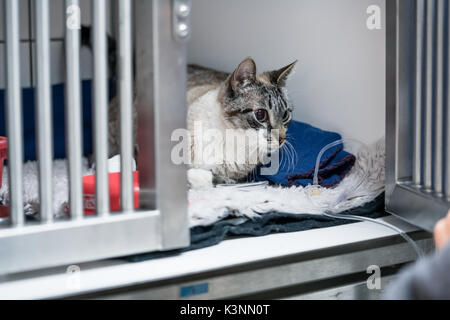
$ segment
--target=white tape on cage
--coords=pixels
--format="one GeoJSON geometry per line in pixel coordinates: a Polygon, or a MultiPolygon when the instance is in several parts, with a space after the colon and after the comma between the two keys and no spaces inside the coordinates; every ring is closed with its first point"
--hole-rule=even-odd
{"type": "Polygon", "coordinates": [[[123,211],[134,211],[133,177],[133,152],[134,148],[133,113],[133,88],[132,65],[132,29],[131,25],[132,13],[132,1],[128,0],[118,0],[119,32],[118,31],[119,41],[119,46],[118,50],[119,58],[119,86],[120,108],[120,135],[121,157],[121,203],[123,211]]]}
{"type": "Polygon", "coordinates": [[[11,225],[16,226],[21,226],[24,224],[23,201],[23,145],[22,112],[21,86],[20,77],[20,47],[19,28],[20,24],[19,15],[19,1],[15,0],[4,0],[4,7],[6,34],[6,120],[8,140],[8,163],[10,199],[9,203],[10,207],[10,217],[11,225]]]}
{"type": "Polygon", "coordinates": [[[82,132],[81,128],[82,118],[81,99],[80,76],[80,8],[78,0],[66,0],[66,21],[65,44],[66,78],[66,90],[65,95],[66,101],[65,105],[66,127],[66,151],[69,164],[69,202],[70,214],[72,219],[79,219],[83,218],[82,183],[82,132]]]}
{"type": "Polygon", "coordinates": [[[107,63],[108,59],[107,54],[106,12],[106,0],[96,0],[92,1],[93,23],[93,66],[94,71],[93,78],[93,88],[94,130],[94,147],[96,174],[96,211],[98,216],[104,216],[109,214],[109,197],[108,152],[108,100],[107,63]]]}
{"type": "Polygon", "coordinates": [[[50,46],[49,17],[49,0],[36,0],[35,5],[36,54],[36,114],[37,140],[37,152],[39,171],[39,186],[40,214],[41,222],[53,222],[52,196],[52,162],[53,158],[52,107],[50,71],[50,46]]]}

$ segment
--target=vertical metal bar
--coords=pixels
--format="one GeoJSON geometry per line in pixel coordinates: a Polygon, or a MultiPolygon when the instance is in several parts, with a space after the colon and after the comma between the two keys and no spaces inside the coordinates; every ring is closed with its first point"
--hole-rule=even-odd
{"type": "Polygon", "coordinates": [[[66,151],[69,164],[69,200],[70,212],[72,219],[80,219],[83,217],[82,184],[82,131],[81,129],[82,119],[80,77],[80,11],[79,0],[66,0],[66,23],[65,46],[66,68],[66,90],[65,94],[66,100],[66,132],[67,146],[66,151]]]}
{"type": "Polygon", "coordinates": [[[397,1],[388,1],[386,4],[386,87],[386,137],[394,137],[396,138],[386,139],[386,177],[385,194],[386,204],[388,204],[397,182],[398,152],[398,132],[396,127],[397,121],[398,98],[397,97],[398,75],[398,64],[397,60],[398,54],[398,47],[397,43],[398,39],[398,24],[397,19],[398,5],[397,1]]]}
{"type": "Polygon", "coordinates": [[[432,138],[433,130],[432,126],[433,122],[433,105],[434,99],[433,95],[434,79],[434,43],[435,45],[434,38],[435,6],[435,0],[428,0],[426,3],[426,55],[425,59],[426,67],[425,75],[426,79],[425,86],[425,96],[423,130],[423,136],[422,147],[423,153],[422,172],[423,182],[422,184],[425,191],[432,191],[432,138]]]}
{"type": "Polygon", "coordinates": [[[436,43],[436,63],[435,84],[436,96],[434,113],[433,136],[433,191],[438,195],[442,195],[443,189],[443,134],[444,98],[445,100],[444,91],[444,77],[445,73],[444,64],[444,40],[445,35],[444,28],[444,20],[445,16],[444,9],[444,0],[437,0],[436,35],[437,38],[436,43]]]}
{"type": "Polygon", "coordinates": [[[49,222],[53,221],[52,197],[52,170],[53,150],[52,117],[52,106],[50,72],[50,44],[49,21],[49,0],[36,0],[35,5],[36,41],[36,67],[37,73],[36,96],[36,120],[38,144],[37,148],[39,172],[39,184],[40,216],[42,222],[49,222]]]}
{"type": "Polygon", "coordinates": [[[445,184],[444,182],[445,195],[448,201],[450,201],[450,60],[450,38],[449,40],[450,32],[450,5],[447,0],[445,3],[446,20],[445,37],[446,40],[445,43],[446,50],[445,51],[446,56],[445,56],[444,60],[446,64],[446,86],[445,90],[446,100],[445,105],[446,109],[445,111],[446,115],[444,128],[445,128],[445,159],[445,184]]]}
{"type": "Polygon", "coordinates": [[[137,142],[139,146],[139,152],[137,161],[139,164],[139,181],[140,185],[139,200],[140,207],[143,209],[156,209],[156,156],[155,107],[154,77],[157,77],[154,73],[155,66],[154,57],[156,49],[155,46],[154,34],[157,32],[153,30],[155,23],[152,16],[153,8],[153,1],[139,0],[135,2],[135,38],[136,70],[136,89],[137,101],[136,108],[139,115],[137,121],[137,142]]]}
{"type": "Polygon", "coordinates": [[[422,162],[422,152],[421,148],[422,144],[422,111],[424,92],[424,51],[425,45],[424,41],[425,17],[425,0],[416,0],[416,33],[415,40],[416,38],[415,59],[415,90],[414,113],[414,134],[413,157],[413,166],[412,179],[414,184],[418,186],[422,184],[421,174],[422,162]]]}
{"type": "Polygon", "coordinates": [[[186,128],[186,91],[187,75],[186,66],[186,43],[176,41],[173,32],[172,20],[173,0],[135,0],[136,40],[136,76],[138,123],[138,127],[140,190],[140,206],[146,208],[155,205],[160,212],[161,218],[162,250],[186,246],[189,242],[187,211],[186,168],[182,165],[176,165],[171,158],[172,145],[171,137],[175,129],[186,128]]]}
{"type": "Polygon", "coordinates": [[[108,59],[107,54],[106,12],[106,0],[96,0],[92,1],[93,23],[93,53],[94,71],[93,78],[94,88],[93,95],[94,121],[94,138],[96,173],[96,210],[98,216],[109,215],[109,209],[108,156],[108,106],[107,63],[108,59]]]}
{"type": "Polygon", "coordinates": [[[23,201],[23,144],[21,87],[20,76],[20,37],[19,28],[20,24],[19,15],[19,1],[15,0],[4,0],[4,9],[6,26],[6,78],[7,82],[6,105],[6,110],[7,116],[6,120],[8,139],[8,164],[10,196],[10,218],[12,226],[21,226],[24,224],[23,201]]]}
{"type": "Polygon", "coordinates": [[[133,173],[132,162],[134,145],[133,120],[134,116],[133,99],[132,57],[132,31],[131,27],[132,9],[130,0],[118,0],[118,12],[119,30],[118,34],[119,42],[119,60],[119,86],[120,108],[120,134],[121,156],[121,198],[122,210],[126,211],[130,211],[134,210],[133,173]]]}

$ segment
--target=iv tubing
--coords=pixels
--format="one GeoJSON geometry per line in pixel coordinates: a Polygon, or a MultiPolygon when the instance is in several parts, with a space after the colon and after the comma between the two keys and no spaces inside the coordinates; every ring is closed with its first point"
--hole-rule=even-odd
{"type": "MultiPolygon", "coordinates": [[[[366,221],[378,224],[386,227],[391,229],[398,233],[401,237],[407,241],[415,251],[419,258],[423,257],[423,252],[417,245],[405,232],[398,228],[393,225],[386,222],[366,217],[336,213],[331,213],[328,207],[322,215],[333,218],[349,220],[358,221],[366,221]]],[[[316,160],[313,179],[313,185],[318,186],[318,174],[320,167],[320,162],[323,155],[327,150],[333,147],[344,143],[344,141],[349,141],[356,142],[361,145],[366,145],[361,142],[355,139],[341,139],[327,145],[322,148],[317,157],[316,160]]],[[[367,175],[367,171],[359,183],[353,189],[351,193],[352,195],[356,191],[366,178],[368,174],[367,175]]],[[[348,199],[347,195],[345,193],[340,196],[338,202],[348,199]]]]}

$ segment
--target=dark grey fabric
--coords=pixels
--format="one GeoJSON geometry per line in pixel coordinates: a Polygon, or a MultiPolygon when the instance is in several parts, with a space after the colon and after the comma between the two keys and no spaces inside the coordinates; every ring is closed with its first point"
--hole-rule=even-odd
{"type": "MultiPolygon", "coordinates": [[[[162,252],[147,253],[125,257],[125,259],[132,262],[136,262],[178,254],[182,252],[208,247],[217,244],[226,239],[239,236],[261,236],[273,233],[293,232],[341,225],[356,222],[348,220],[335,219],[319,215],[305,214],[294,214],[275,212],[266,213],[255,219],[236,224],[236,219],[225,219],[213,224],[209,226],[198,226],[190,229],[191,243],[189,247],[177,250],[162,252]]],[[[384,194],[382,194],[374,200],[360,207],[343,212],[343,214],[348,214],[365,216],[373,218],[378,218],[387,214],[384,211],[384,194]]]]}
{"type": "Polygon", "coordinates": [[[384,298],[391,300],[442,300],[440,299],[450,300],[450,245],[447,245],[444,249],[420,260],[401,271],[397,279],[388,287],[384,298]]]}

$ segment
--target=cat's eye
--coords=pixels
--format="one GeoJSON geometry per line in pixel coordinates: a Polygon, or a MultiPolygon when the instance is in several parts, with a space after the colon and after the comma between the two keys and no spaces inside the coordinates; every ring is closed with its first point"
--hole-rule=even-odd
{"type": "Polygon", "coordinates": [[[256,113],[254,113],[257,120],[262,123],[267,121],[268,119],[268,112],[264,109],[259,109],[254,112],[256,113]]]}
{"type": "Polygon", "coordinates": [[[283,123],[286,123],[290,121],[291,119],[291,112],[287,111],[285,111],[284,115],[283,113],[283,117],[282,119],[283,123]]]}

